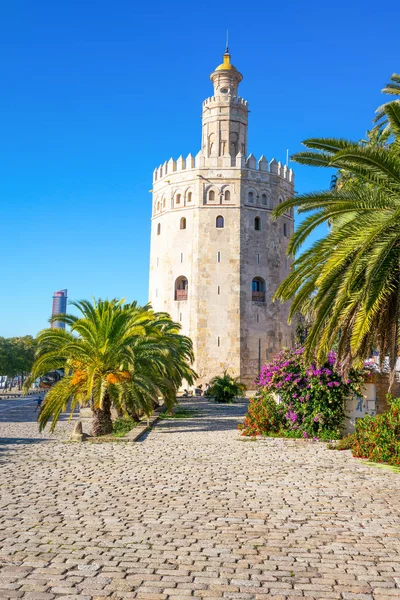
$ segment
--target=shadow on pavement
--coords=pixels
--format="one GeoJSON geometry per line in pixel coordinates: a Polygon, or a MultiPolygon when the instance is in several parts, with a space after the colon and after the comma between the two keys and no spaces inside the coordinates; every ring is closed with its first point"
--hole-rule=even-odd
{"type": "Polygon", "coordinates": [[[0,438],[0,446],[0,450],[3,450],[5,448],[1,448],[1,446],[16,445],[21,445],[34,444],[48,442],[48,439],[44,438],[31,438],[15,437],[13,438],[0,438]]]}
{"type": "MultiPolygon", "coordinates": [[[[179,402],[178,406],[190,410],[199,411],[195,414],[182,418],[169,418],[161,419],[154,425],[160,435],[176,434],[178,430],[187,433],[195,433],[215,431],[232,431],[237,430],[238,423],[242,422],[248,407],[248,401],[236,402],[232,404],[220,404],[209,401],[205,398],[199,398],[197,399],[185,399],[179,402]]],[[[136,443],[143,443],[152,433],[153,429],[143,434],[136,443]]]]}

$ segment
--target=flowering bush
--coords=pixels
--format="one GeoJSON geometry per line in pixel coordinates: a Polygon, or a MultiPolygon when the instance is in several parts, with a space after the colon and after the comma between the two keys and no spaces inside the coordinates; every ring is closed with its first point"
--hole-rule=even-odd
{"type": "Polygon", "coordinates": [[[349,378],[343,379],[335,369],[336,353],[330,353],[326,364],[320,367],[314,364],[306,365],[302,348],[294,350],[284,350],[270,363],[263,366],[257,383],[258,387],[258,394],[250,403],[249,410],[241,427],[242,435],[277,434],[287,437],[299,437],[315,439],[338,439],[344,418],[344,400],[354,393],[358,393],[362,377],[361,373],[351,372],[349,378]]]}
{"type": "Polygon", "coordinates": [[[242,435],[249,436],[254,436],[264,434],[278,434],[281,430],[283,421],[282,414],[282,410],[270,394],[262,395],[260,394],[250,401],[247,415],[245,417],[244,423],[239,425],[239,429],[242,430],[242,435]]]}
{"type": "Polygon", "coordinates": [[[400,466],[400,398],[394,399],[390,396],[387,396],[389,408],[385,413],[372,417],[368,415],[363,418],[356,421],[355,432],[349,436],[340,441],[336,447],[340,450],[351,449],[354,457],[367,458],[372,461],[386,463],[391,465],[400,466]]]}

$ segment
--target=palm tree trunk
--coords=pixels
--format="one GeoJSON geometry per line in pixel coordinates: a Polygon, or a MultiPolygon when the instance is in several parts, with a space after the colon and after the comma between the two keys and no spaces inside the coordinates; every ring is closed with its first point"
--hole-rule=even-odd
{"type": "Polygon", "coordinates": [[[111,398],[106,390],[103,402],[103,408],[97,408],[93,410],[92,431],[92,436],[97,437],[103,435],[107,435],[112,433],[111,403],[111,398]]]}

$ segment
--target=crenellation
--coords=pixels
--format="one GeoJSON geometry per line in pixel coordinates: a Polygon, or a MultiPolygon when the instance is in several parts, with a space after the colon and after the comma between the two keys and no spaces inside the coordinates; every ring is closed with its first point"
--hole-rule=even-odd
{"type": "Polygon", "coordinates": [[[190,153],[189,153],[186,159],[186,167],[187,169],[191,169],[195,168],[195,157],[190,153]]]}
{"type": "Polygon", "coordinates": [[[240,168],[241,169],[245,167],[245,157],[240,150],[236,156],[236,165],[235,163],[236,168],[240,168]]]}
{"type": "Polygon", "coordinates": [[[269,165],[267,160],[264,155],[262,155],[259,160],[258,163],[258,168],[259,170],[264,172],[268,172],[269,165]]]}
{"type": "Polygon", "coordinates": [[[257,162],[255,156],[251,153],[248,157],[245,163],[245,165],[247,168],[255,170],[257,162]]]}
{"type": "Polygon", "coordinates": [[[279,175],[279,165],[278,161],[274,158],[270,161],[270,173],[279,175]]]}
{"type": "Polygon", "coordinates": [[[202,152],[203,151],[199,151],[195,158],[195,167],[198,168],[203,168],[205,165],[205,158],[202,152]]]}
{"type": "MultiPolygon", "coordinates": [[[[229,96],[225,98],[223,98],[224,104],[239,104],[245,107],[249,106],[248,105],[248,101],[240,97],[235,97],[229,96]]],[[[210,104],[216,104],[221,102],[221,97],[219,96],[211,96],[204,100],[202,104],[203,107],[207,107],[210,104]]]]}
{"type": "Polygon", "coordinates": [[[186,167],[186,162],[182,155],[180,155],[176,162],[176,169],[177,171],[181,171],[185,169],[186,167]]]}
{"type": "Polygon", "coordinates": [[[176,161],[172,158],[170,158],[167,164],[168,166],[168,174],[170,174],[176,171],[176,161]]]}

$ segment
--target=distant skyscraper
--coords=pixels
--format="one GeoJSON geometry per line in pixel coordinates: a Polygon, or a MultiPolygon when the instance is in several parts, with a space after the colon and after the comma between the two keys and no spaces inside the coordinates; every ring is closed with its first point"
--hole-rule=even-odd
{"type": "MultiPolygon", "coordinates": [[[[54,293],[53,297],[52,312],[52,316],[59,314],[65,314],[67,305],[67,291],[66,289],[60,290],[54,293]]],[[[51,323],[51,328],[60,328],[65,329],[65,323],[57,321],[51,323]]]]}

